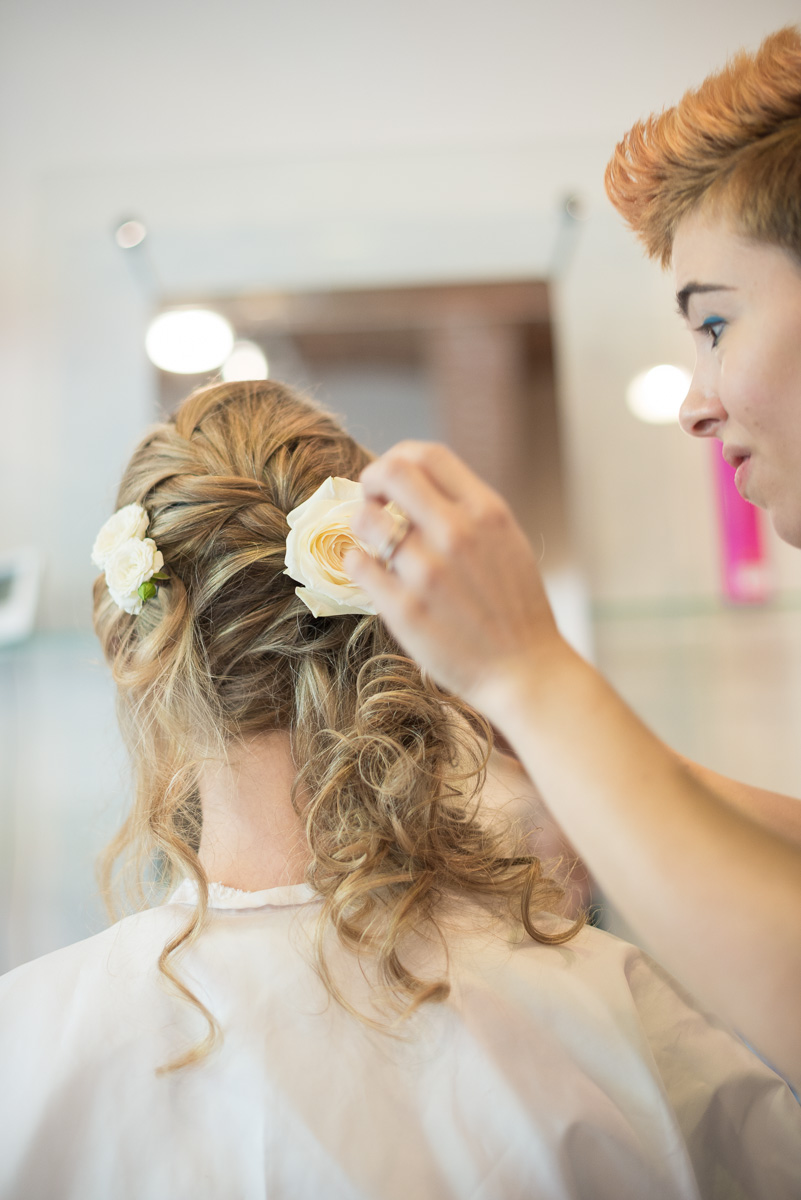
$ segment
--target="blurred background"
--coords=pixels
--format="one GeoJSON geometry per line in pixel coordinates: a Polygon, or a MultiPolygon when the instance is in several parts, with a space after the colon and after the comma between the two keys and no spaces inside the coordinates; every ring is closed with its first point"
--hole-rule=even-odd
{"type": "Polygon", "coordinates": [[[378,452],[405,436],[444,439],[506,494],[543,555],[547,582],[563,629],[667,742],[712,768],[780,790],[795,791],[801,778],[801,557],[736,510],[711,448],[679,433],[674,395],[662,424],[634,415],[631,382],[658,365],[690,370],[693,347],[674,309],[671,279],[647,261],[603,196],[603,169],[617,140],[636,119],[673,102],[741,46],[753,49],[767,33],[798,18],[797,0],[730,0],[724,11],[687,0],[656,6],[637,0],[580,0],[560,5],[534,0],[408,0],[403,3],[245,0],[142,0],[135,6],[88,0],[7,0],[0,13],[0,363],[0,970],[102,928],[92,863],[128,801],[127,769],[115,729],[112,691],[90,627],[91,544],[113,507],[121,468],[145,428],[198,383],[236,369],[226,347],[211,366],[165,370],[149,359],[144,343],[154,317],[173,308],[199,307],[225,317],[229,336],[262,352],[243,367],[301,386],[342,416],[350,431],[378,452]]]}

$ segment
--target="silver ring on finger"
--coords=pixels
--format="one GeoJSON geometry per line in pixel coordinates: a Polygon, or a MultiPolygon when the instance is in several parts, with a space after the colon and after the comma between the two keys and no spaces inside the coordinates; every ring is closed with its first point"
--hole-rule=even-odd
{"type": "Polygon", "coordinates": [[[385,566],[389,568],[395,555],[408,534],[411,527],[411,522],[403,513],[396,511],[391,513],[393,520],[393,527],[377,554],[378,559],[383,562],[385,566]]]}

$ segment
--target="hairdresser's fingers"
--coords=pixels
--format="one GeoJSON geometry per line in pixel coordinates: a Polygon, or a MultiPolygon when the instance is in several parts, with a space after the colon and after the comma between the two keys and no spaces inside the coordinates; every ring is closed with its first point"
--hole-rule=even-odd
{"type": "Polygon", "coordinates": [[[390,545],[397,528],[398,517],[386,508],[385,504],[377,500],[369,499],[353,511],[351,518],[351,527],[354,533],[365,546],[373,550],[377,556],[381,558],[381,548],[390,545]]]}
{"type": "MultiPolygon", "coordinates": [[[[384,504],[394,502],[416,527],[426,529],[436,540],[452,517],[454,503],[430,478],[418,464],[402,455],[391,452],[369,465],[362,473],[361,480],[367,500],[379,501],[384,504]]],[[[354,531],[358,528],[354,519],[354,531]]]]}
{"type": "Polygon", "coordinates": [[[404,519],[380,501],[367,500],[351,513],[351,527],[363,548],[386,567],[391,564],[392,569],[401,579],[408,592],[422,592],[428,587],[431,576],[441,574],[443,559],[449,560],[453,584],[462,587],[469,585],[472,564],[469,557],[458,553],[459,547],[465,545],[464,530],[470,531],[475,524],[459,506],[452,506],[436,520],[428,516],[426,529],[404,519]]]}
{"type": "MultiPolygon", "coordinates": [[[[481,503],[483,496],[492,490],[451,450],[442,444],[416,441],[405,441],[397,444],[367,467],[363,473],[362,480],[368,495],[382,495],[387,487],[391,490],[398,464],[413,465],[443,498],[457,504],[471,506],[475,502],[481,503]]],[[[386,499],[394,499],[391,494],[386,499]]]]}
{"type": "Polygon", "coordinates": [[[441,606],[432,595],[427,585],[441,570],[441,560],[426,553],[419,532],[413,529],[389,566],[357,547],[351,548],[344,557],[343,565],[350,578],[368,593],[385,623],[406,651],[446,687],[468,698],[469,685],[463,673],[452,671],[450,661],[451,647],[443,643],[441,606]],[[403,554],[403,564],[398,563],[403,554]]]}
{"type": "MultiPolygon", "coordinates": [[[[343,567],[350,579],[366,591],[384,620],[394,632],[396,612],[402,607],[408,591],[395,574],[373,556],[357,547],[353,547],[346,552],[343,559],[343,567]]],[[[410,653],[415,654],[411,646],[404,646],[410,653]]]]}
{"type": "MultiPolygon", "coordinates": [[[[489,488],[485,488],[485,500],[469,515],[460,504],[445,502],[444,532],[440,538],[431,538],[429,529],[413,525],[392,556],[390,568],[362,553],[346,559],[347,572],[371,597],[383,619],[403,647],[445,687],[469,700],[503,728],[502,698],[516,693],[520,680],[537,671],[536,663],[545,647],[552,644],[556,632],[533,550],[505,502],[489,488]]],[[[372,501],[365,507],[375,521],[373,536],[382,537],[385,522],[372,501]]]]}

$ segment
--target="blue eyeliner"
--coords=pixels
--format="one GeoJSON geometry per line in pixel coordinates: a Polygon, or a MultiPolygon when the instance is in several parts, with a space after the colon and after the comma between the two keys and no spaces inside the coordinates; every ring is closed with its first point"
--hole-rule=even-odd
{"type": "Polygon", "coordinates": [[[726,324],[725,320],[716,316],[711,316],[706,319],[699,328],[702,331],[709,331],[711,336],[711,341],[712,349],[716,347],[723,330],[726,324]]]}

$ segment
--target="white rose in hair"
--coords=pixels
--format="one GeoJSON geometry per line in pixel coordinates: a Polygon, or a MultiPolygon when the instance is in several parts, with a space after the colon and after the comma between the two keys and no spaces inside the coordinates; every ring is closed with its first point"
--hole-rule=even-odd
{"type": "Polygon", "coordinates": [[[289,513],[287,518],[290,528],[286,546],[286,574],[304,586],[295,588],[296,593],[315,617],[351,614],[375,614],[376,610],[366,593],[352,582],[343,569],[342,558],[349,548],[362,545],[351,531],[350,517],[363,498],[362,486],[357,482],[340,478],[329,477],[310,498],[289,513]]]}
{"type": "Polygon", "coordinates": [[[113,600],[128,613],[137,614],[142,610],[143,602],[138,593],[139,587],[163,567],[163,556],[152,539],[148,538],[143,539],[133,536],[120,545],[107,561],[105,571],[107,585],[113,600]]]}
{"type": "Polygon", "coordinates": [[[130,504],[120,509],[107,520],[98,534],[93,547],[91,556],[94,563],[100,570],[105,570],[107,563],[116,550],[125,542],[133,538],[142,539],[148,527],[149,517],[145,509],[137,504],[130,504]]]}

